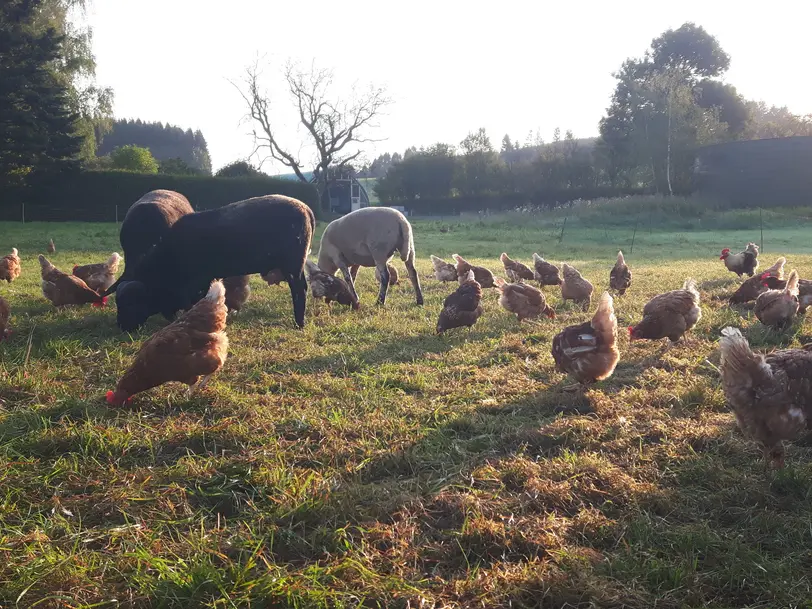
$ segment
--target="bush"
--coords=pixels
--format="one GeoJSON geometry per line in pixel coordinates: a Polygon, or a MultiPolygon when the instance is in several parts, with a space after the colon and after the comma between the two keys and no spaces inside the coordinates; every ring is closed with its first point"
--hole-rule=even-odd
{"type": "Polygon", "coordinates": [[[25,203],[25,219],[32,221],[115,221],[117,212],[120,221],[132,204],[147,192],[158,189],[174,190],[186,196],[196,210],[212,209],[233,202],[257,196],[272,194],[282,194],[301,200],[317,213],[318,194],[313,185],[295,181],[271,178],[266,176],[249,178],[221,178],[206,176],[184,176],[153,174],[141,174],[117,171],[97,171],[47,177],[39,176],[32,179],[31,186],[23,191],[0,192],[0,220],[18,220],[22,217],[20,203],[25,203]]]}
{"type": "Polygon", "coordinates": [[[131,145],[116,148],[111,154],[112,168],[127,171],[151,174],[158,173],[159,167],[157,160],[153,157],[149,149],[131,145]]]}
{"type": "Polygon", "coordinates": [[[219,169],[215,175],[218,177],[234,178],[259,176],[263,175],[260,171],[251,164],[245,161],[235,161],[219,169]]]}

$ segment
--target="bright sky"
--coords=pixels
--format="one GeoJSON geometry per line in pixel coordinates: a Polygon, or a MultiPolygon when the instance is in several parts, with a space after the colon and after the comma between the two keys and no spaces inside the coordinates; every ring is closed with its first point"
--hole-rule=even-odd
{"type": "MultiPolygon", "coordinates": [[[[654,37],[689,20],[704,26],[733,58],[726,80],[747,97],[789,107],[794,113],[812,113],[812,81],[808,78],[809,44],[808,26],[812,19],[812,2],[778,0],[749,6],[730,0],[682,0],[666,3],[637,0],[559,2],[504,0],[494,3],[447,0],[413,0],[392,5],[368,0],[291,2],[257,0],[94,0],[87,17],[93,27],[98,83],[114,87],[116,117],[167,122],[204,132],[215,169],[252,152],[250,125],[239,123],[245,112],[243,102],[231,84],[258,55],[266,57],[269,86],[278,86],[277,76],[288,58],[333,69],[346,87],[353,82],[385,85],[394,101],[374,135],[387,140],[370,146],[365,157],[443,141],[456,144],[470,131],[484,126],[496,146],[506,132],[524,141],[529,131],[539,129],[548,142],[556,125],[581,137],[597,135],[598,122],[609,102],[614,83],[611,75],[627,57],[641,55],[654,37]]],[[[279,87],[272,98],[292,149],[299,151],[302,134],[297,132],[285,91],[279,87]]],[[[285,169],[266,165],[270,174],[285,169]]]]}

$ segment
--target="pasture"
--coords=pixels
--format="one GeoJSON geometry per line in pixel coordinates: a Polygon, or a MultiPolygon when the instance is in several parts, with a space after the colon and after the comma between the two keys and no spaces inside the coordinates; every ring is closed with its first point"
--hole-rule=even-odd
{"type": "MultiPolygon", "coordinates": [[[[570,222],[562,242],[557,242],[560,225],[516,218],[414,222],[418,265],[427,303],[418,308],[400,260],[401,284],[392,288],[386,307],[376,307],[372,269],[358,274],[362,310],[308,305],[307,327],[296,332],[287,285],[269,287],[254,277],[249,304],[228,323],[230,358],[205,391],[189,399],[182,385],[167,385],[140,395],[124,408],[109,408],[104,399],[144,339],[166,322],[157,317],[132,337],[115,328],[115,306],[57,311],[41,296],[38,255],[52,236],[58,252],[49,258],[61,269],[102,260],[120,247],[113,224],[1,224],[0,255],[16,245],[23,260],[23,277],[0,290],[12,307],[13,337],[0,345],[0,606],[7,607],[588,607],[791,607],[812,603],[812,448],[803,442],[789,446],[786,470],[766,473],[759,448],[744,439],[727,410],[719,381],[717,342],[721,327],[736,324],[759,350],[812,341],[810,321],[802,319],[784,335],[765,331],[745,308],[732,310],[723,299],[739,282],[717,258],[722,247],[741,248],[758,230],[704,231],[640,227],[631,253],[632,226],[570,222]],[[561,328],[592,317],[562,303],[556,289],[546,288],[559,317],[521,325],[498,305],[495,291],[485,290],[483,316],[473,329],[433,335],[442,300],[456,287],[434,281],[428,256],[458,253],[505,276],[497,256],[503,251],[528,264],[534,250],[552,262],[570,261],[602,292],[620,246],[634,274],[633,287],[616,302],[622,359],[614,375],[582,394],[561,391],[572,381],[554,370],[550,340],[561,328]],[[623,328],[637,321],[649,297],[680,286],[689,275],[699,281],[704,315],[687,343],[663,352],[661,342],[629,342],[623,328]]],[[[790,223],[766,234],[762,268],[783,254],[802,277],[812,277],[812,253],[807,230],[790,223]]]]}

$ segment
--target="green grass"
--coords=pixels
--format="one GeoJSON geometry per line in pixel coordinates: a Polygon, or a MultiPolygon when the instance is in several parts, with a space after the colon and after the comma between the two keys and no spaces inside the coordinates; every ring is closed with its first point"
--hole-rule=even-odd
{"type": "MultiPolygon", "coordinates": [[[[143,340],[165,323],[157,317],[135,336],[115,329],[115,308],[56,311],[41,297],[36,256],[53,236],[58,267],[101,260],[118,247],[116,226],[80,224],[0,224],[0,252],[16,245],[23,257],[23,277],[0,292],[12,304],[14,335],[0,350],[0,607],[636,607],[791,607],[812,603],[812,451],[806,442],[789,447],[785,471],[766,475],[758,448],[743,438],[727,410],[716,370],[718,330],[729,324],[740,326],[756,347],[765,349],[810,341],[810,323],[802,319],[785,335],[765,333],[746,309],[731,310],[720,299],[738,283],[717,258],[720,249],[759,239],[758,228],[712,232],[639,228],[630,252],[634,222],[592,227],[584,216],[570,217],[560,244],[561,215],[543,219],[509,215],[477,221],[415,221],[420,275],[430,274],[429,254],[460,253],[499,272],[501,251],[528,262],[534,250],[554,261],[571,260],[602,291],[619,246],[636,274],[632,290],[615,303],[622,327],[635,322],[648,298],[693,276],[702,284],[703,316],[690,343],[662,353],[660,343],[629,343],[621,331],[622,359],[614,375],[582,396],[561,391],[571,381],[553,369],[550,340],[562,327],[588,319],[548,289],[559,318],[520,325],[486,293],[485,314],[472,331],[432,334],[443,298],[455,288],[424,277],[425,307],[416,307],[407,281],[393,288],[386,308],[376,307],[372,270],[359,274],[362,311],[338,308],[315,315],[309,302],[306,330],[294,331],[288,288],[255,281],[247,309],[229,321],[230,358],[205,392],[187,400],[184,386],[168,385],[137,396],[129,407],[112,409],[103,401],[143,340]]],[[[812,252],[805,226],[771,222],[765,230],[764,266],[782,253],[803,276],[812,276],[812,252]]]]}

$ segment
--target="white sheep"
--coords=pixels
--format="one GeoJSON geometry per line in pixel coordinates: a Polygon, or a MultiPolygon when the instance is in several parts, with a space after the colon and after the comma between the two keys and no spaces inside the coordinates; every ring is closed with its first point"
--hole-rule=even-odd
{"type": "Polygon", "coordinates": [[[380,282],[379,303],[384,305],[389,284],[389,273],[387,266],[395,251],[399,252],[415,291],[417,304],[423,305],[423,297],[417,273],[414,266],[415,255],[412,228],[405,216],[395,209],[386,207],[367,207],[350,213],[330,223],[326,228],[321,239],[318,261],[318,266],[324,271],[332,275],[340,269],[349,287],[357,304],[358,297],[350,271],[350,267],[355,266],[373,267],[377,269],[380,282]]]}

